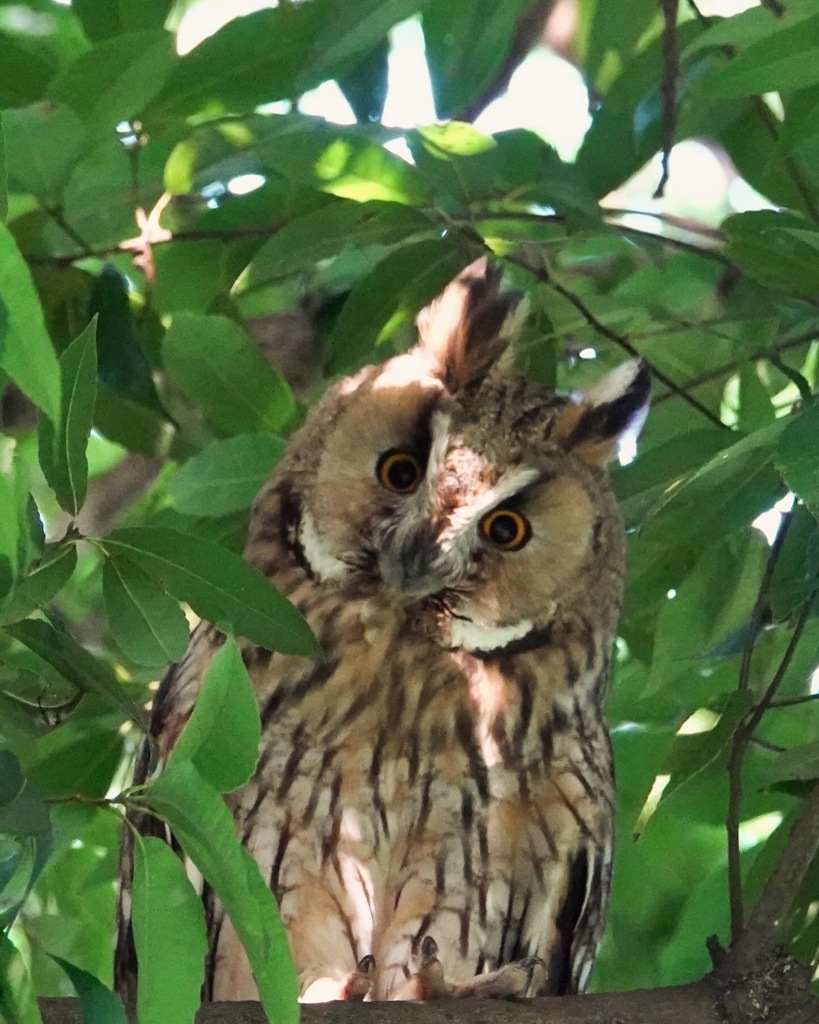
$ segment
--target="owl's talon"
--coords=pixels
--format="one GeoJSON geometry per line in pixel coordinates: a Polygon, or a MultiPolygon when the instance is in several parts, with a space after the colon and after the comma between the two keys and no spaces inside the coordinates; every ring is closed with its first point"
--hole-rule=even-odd
{"type": "Polygon", "coordinates": [[[432,961],[438,961],[438,945],[432,936],[426,935],[421,942],[420,953],[420,966],[430,965],[432,961]]]}

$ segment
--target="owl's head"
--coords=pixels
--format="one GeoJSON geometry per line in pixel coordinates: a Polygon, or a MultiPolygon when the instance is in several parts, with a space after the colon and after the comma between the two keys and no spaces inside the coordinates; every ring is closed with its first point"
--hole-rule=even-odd
{"type": "Polygon", "coordinates": [[[650,381],[645,366],[628,362],[583,395],[567,397],[526,380],[505,366],[516,296],[498,291],[498,273],[483,262],[466,269],[419,318],[420,340],[411,351],[340,382],[317,408],[293,443],[291,466],[300,500],[297,534],[302,556],[317,581],[375,596],[430,629],[445,646],[484,653],[520,643],[579,603],[619,604],[624,546],[622,525],[603,467],[613,457],[624,434],[638,430],[646,411],[650,381]]]}

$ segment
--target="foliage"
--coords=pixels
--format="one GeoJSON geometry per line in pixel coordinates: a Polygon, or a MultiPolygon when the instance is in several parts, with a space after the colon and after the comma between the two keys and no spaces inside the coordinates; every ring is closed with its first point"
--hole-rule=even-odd
{"type": "MultiPolygon", "coordinates": [[[[537,135],[519,128],[488,137],[463,120],[403,131],[381,124],[389,29],[404,18],[420,18],[440,115],[453,118],[496,90],[530,4],[523,0],[308,0],[235,18],[181,57],[173,42],[183,3],[30,2],[0,6],[0,380],[3,391],[0,457],[0,1008],[7,1019],[38,1021],[34,994],[78,993],[88,1022],[122,1020],[108,987],[118,838],[122,807],[147,809],[165,820],[222,899],[260,975],[263,1001],[272,1021],[296,1020],[292,970],[271,896],[237,841],[220,795],[250,775],[259,727],[246,674],[231,641],[214,664],[198,708],[166,772],[140,790],[127,789],[127,768],[145,721],[144,706],[165,664],[185,651],[187,607],[237,636],[301,655],[314,643],[298,613],[239,557],[249,505],[310,401],[328,379],[407,346],[414,316],[466,263],[489,251],[530,299],[520,363],[532,376],[565,389],[581,388],[632,352],[655,368],[654,404],[637,460],[613,473],[630,535],[628,581],[610,705],[620,798],[618,855],[610,927],[594,980],[598,989],[672,984],[707,971],[706,936],[728,936],[764,884],[806,790],[819,775],[819,703],[810,687],[819,639],[819,416],[815,402],[819,329],[819,17],[814,0],[785,0],[727,18],[703,19],[692,3],[680,14],[678,89],[658,7],[648,0],[581,0],[573,56],[595,97],[593,118],[574,162],[565,162],[537,135]],[[709,138],[773,207],[731,214],[719,227],[659,214],[649,230],[601,205],[668,141],[669,98],[676,99],[677,138],[709,138]],[[265,356],[260,329],[298,309],[321,333],[320,365],[300,397],[265,356]],[[359,121],[343,127],[301,113],[292,99],[329,78],[339,82],[359,121]],[[99,499],[131,464],[152,468],[141,494],[123,491],[114,524],[99,513],[99,499]],[[770,547],[752,522],[790,491],[797,495],[770,547]],[[260,185],[246,194],[233,185],[248,174],[260,185]]],[[[140,1022],[192,1019],[201,975],[202,913],[183,871],[160,842],[138,842],[134,921],[146,980],[139,1002],[140,1022]]],[[[787,915],[785,936],[796,956],[817,961],[819,864],[787,915]]]]}

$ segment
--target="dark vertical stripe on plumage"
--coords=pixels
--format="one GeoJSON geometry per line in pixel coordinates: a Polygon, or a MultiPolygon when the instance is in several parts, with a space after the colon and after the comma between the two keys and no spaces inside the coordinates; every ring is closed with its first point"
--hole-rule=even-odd
{"type": "Polygon", "coordinates": [[[467,757],[470,775],[475,782],[479,796],[484,803],[488,803],[489,799],[488,773],[486,764],[479,749],[474,732],[474,724],[470,713],[467,708],[462,706],[456,714],[455,722],[456,736],[467,757]]]}
{"type": "Polygon", "coordinates": [[[592,831],[585,819],[579,814],[572,801],[568,799],[566,795],[556,782],[552,779],[552,786],[561,798],[561,801],[577,824],[584,836],[590,839],[594,838],[592,831]]]}
{"type": "Polygon", "coordinates": [[[474,883],[472,860],[472,837],[474,818],[474,809],[472,797],[468,790],[463,789],[461,793],[461,835],[463,862],[463,873],[466,886],[471,890],[474,883]]]}
{"type": "Polygon", "coordinates": [[[481,818],[477,822],[478,851],[480,863],[480,875],[478,891],[478,899],[479,921],[482,927],[486,925],[487,913],[487,903],[489,872],[489,853],[487,829],[485,821],[481,818]]]}
{"type": "Polygon", "coordinates": [[[508,959],[505,952],[509,930],[512,924],[516,892],[515,887],[514,880],[510,881],[508,898],[506,912],[501,933],[498,951],[498,962],[501,964],[507,963],[508,959]]]}
{"type": "Polygon", "coordinates": [[[275,855],[272,863],[269,887],[278,897],[280,885],[280,876],[283,860],[292,835],[291,828],[291,816],[288,814],[281,826],[279,833],[278,842],[275,855]]]}
{"type": "Polygon", "coordinates": [[[524,898],[523,905],[518,914],[518,924],[509,955],[510,962],[514,962],[529,956],[529,950],[528,943],[524,941],[523,936],[532,895],[530,890],[524,898]]]}
{"type": "Polygon", "coordinates": [[[324,775],[329,767],[336,759],[338,752],[336,747],[330,746],[325,749],[319,768],[314,780],[305,810],[302,816],[302,827],[305,828],[312,822],[319,799],[326,786],[324,775]]]}
{"type": "MultiPolygon", "coordinates": [[[[382,756],[386,737],[382,731],[378,737],[374,746],[368,774],[368,780],[371,788],[374,807],[379,816],[385,836],[389,838],[389,827],[386,809],[380,790],[380,779],[382,767],[382,756]]],[[[376,843],[378,840],[378,835],[376,831],[376,843]]]]}
{"type": "Polygon", "coordinates": [[[202,1000],[210,1002],[213,998],[216,949],[221,928],[221,920],[216,917],[215,895],[209,883],[204,881],[201,899],[204,907],[206,931],[208,939],[208,945],[205,960],[204,976],[202,987],[202,1000]]]}
{"type": "Polygon", "coordinates": [[[330,805],[328,811],[328,816],[331,822],[329,831],[325,835],[322,840],[321,854],[323,864],[335,853],[338,843],[340,834],[341,814],[338,804],[342,780],[340,775],[336,775],[331,786],[330,805]]]}
{"type": "Polygon", "coordinates": [[[436,897],[440,898],[445,894],[446,888],[446,864],[448,857],[448,845],[445,840],[440,845],[436,854],[435,863],[435,889],[436,897]]]}
{"type": "MultiPolygon", "coordinates": [[[[292,749],[283,767],[276,793],[276,800],[281,803],[287,795],[289,790],[297,775],[299,765],[307,751],[307,746],[304,741],[306,730],[305,723],[299,723],[294,730],[292,737],[292,749]]],[[[270,743],[267,749],[272,752],[275,748],[270,743]]]]}
{"type": "Polygon", "coordinates": [[[580,849],[569,866],[566,893],[562,904],[556,916],[555,923],[558,939],[553,950],[549,973],[551,994],[564,994],[572,990],[576,983],[576,979],[572,980],[571,950],[576,936],[576,930],[585,899],[588,879],[588,863],[585,849],[580,849]]]}

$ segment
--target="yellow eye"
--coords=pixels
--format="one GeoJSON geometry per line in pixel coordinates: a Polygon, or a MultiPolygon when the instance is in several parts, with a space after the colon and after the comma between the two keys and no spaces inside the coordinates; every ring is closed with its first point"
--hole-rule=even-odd
{"type": "Polygon", "coordinates": [[[416,490],[422,477],[422,468],[416,457],[406,452],[392,449],[381,456],[376,467],[376,474],[379,481],[387,490],[400,494],[409,494],[416,490]]]}
{"type": "Polygon", "coordinates": [[[491,512],[480,521],[480,528],[483,536],[499,549],[506,551],[515,551],[523,547],[531,537],[531,527],[527,519],[517,511],[501,508],[491,512]]]}

